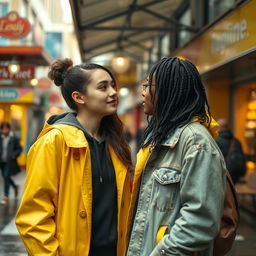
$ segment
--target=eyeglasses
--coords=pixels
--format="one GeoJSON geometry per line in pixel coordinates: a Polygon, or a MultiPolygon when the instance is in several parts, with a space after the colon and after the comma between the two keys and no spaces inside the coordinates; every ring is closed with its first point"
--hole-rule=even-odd
{"type": "Polygon", "coordinates": [[[149,84],[142,84],[143,90],[144,91],[146,91],[147,87],[155,86],[155,84],[151,84],[147,83],[149,84]]]}

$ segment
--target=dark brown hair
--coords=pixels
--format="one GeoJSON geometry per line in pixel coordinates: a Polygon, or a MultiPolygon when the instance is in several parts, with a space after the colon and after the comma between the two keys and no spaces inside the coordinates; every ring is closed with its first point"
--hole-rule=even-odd
{"type": "Polygon", "coordinates": [[[0,128],[1,130],[5,128],[11,129],[11,124],[8,122],[2,122],[0,126],[0,128]]]}
{"type": "MultiPolygon", "coordinates": [[[[116,81],[110,70],[100,65],[92,63],[86,64],[82,64],[74,66],[72,60],[66,58],[62,60],[60,59],[54,61],[50,67],[50,72],[49,70],[48,76],[56,85],[61,87],[61,92],[66,102],[69,107],[77,112],[78,108],[71,95],[73,91],[78,91],[86,94],[86,87],[89,83],[91,78],[91,72],[83,72],[86,71],[100,69],[104,70],[110,75],[116,85],[116,81]]],[[[132,171],[132,165],[130,148],[127,143],[124,136],[124,129],[123,124],[117,115],[117,114],[106,116],[102,118],[100,129],[105,132],[106,140],[107,145],[110,145],[113,149],[122,162],[132,171]]]]}

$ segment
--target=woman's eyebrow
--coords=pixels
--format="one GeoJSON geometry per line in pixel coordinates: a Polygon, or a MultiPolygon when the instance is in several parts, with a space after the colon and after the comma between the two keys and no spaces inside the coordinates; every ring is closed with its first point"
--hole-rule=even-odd
{"type": "Polygon", "coordinates": [[[107,83],[112,83],[114,81],[112,80],[103,80],[101,81],[100,81],[96,84],[107,83]]]}

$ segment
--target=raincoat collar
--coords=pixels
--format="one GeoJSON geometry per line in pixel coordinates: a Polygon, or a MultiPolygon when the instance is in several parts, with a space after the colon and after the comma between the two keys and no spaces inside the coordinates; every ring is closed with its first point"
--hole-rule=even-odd
{"type": "MultiPolygon", "coordinates": [[[[88,142],[81,127],[79,127],[79,122],[76,123],[71,120],[70,122],[67,121],[70,116],[71,113],[64,113],[64,114],[53,116],[46,122],[45,122],[43,130],[41,132],[38,137],[39,138],[41,137],[50,131],[54,129],[58,129],[63,135],[65,141],[68,147],[77,148],[89,147],[88,146],[88,142]]],[[[75,120],[77,119],[74,116],[75,120]]]]}

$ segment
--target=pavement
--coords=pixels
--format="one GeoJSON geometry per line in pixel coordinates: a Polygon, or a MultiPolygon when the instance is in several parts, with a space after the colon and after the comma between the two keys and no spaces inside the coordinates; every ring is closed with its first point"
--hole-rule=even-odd
{"type": "MultiPolygon", "coordinates": [[[[20,191],[19,195],[17,199],[14,198],[14,192],[11,188],[10,195],[10,201],[8,205],[0,205],[0,256],[26,256],[27,254],[17,230],[15,224],[14,219],[19,203],[22,194],[25,177],[25,171],[23,171],[14,177],[15,182],[20,186],[20,191]]],[[[244,198],[238,198],[239,200],[241,218],[237,235],[232,250],[226,256],[256,256],[256,209],[252,207],[254,206],[250,197],[244,198]]],[[[3,195],[3,184],[2,177],[0,177],[0,199],[3,195]]]]}
{"type": "MultiPolygon", "coordinates": [[[[13,177],[14,182],[19,185],[19,194],[17,199],[14,198],[14,192],[12,188],[10,190],[10,202],[5,205],[0,205],[0,256],[26,256],[27,254],[22,241],[16,228],[15,224],[14,219],[19,203],[22,194],[25,177],[25,171],[23,170],[19,174],[13,177]]],[[[1,176],[0,181],[0,198],[4,197],[3,196],[3,181],[1,176]]]]}

